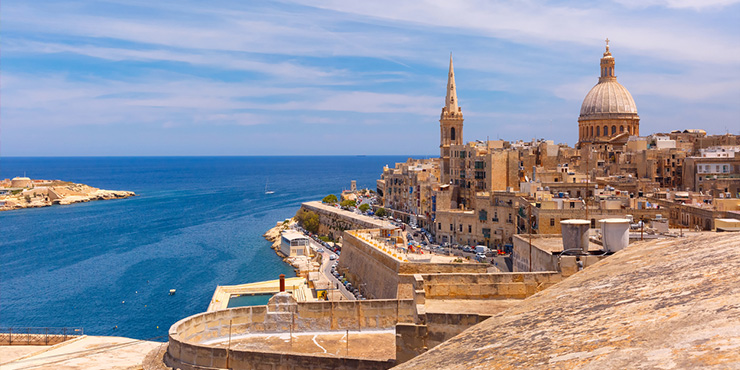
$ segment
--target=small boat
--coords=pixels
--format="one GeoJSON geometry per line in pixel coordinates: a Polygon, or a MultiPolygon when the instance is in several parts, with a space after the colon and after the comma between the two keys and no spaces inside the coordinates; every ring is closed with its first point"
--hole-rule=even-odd
{"type": "Polygon", "coordinates": [[[268,189],[268,180],[266,180],[265,189],[265,193],[266,195],[273,194],[276,192],[269,190],[268,189]]]}
{"type": "Polygon", "coordinates": [[[170,289],[169,291],[169,295],[175,295],[176,291],[176,289],[170,289]]]}

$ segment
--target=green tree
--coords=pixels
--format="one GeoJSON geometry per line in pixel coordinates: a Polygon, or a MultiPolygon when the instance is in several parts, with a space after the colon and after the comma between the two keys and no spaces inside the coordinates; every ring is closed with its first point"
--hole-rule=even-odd
{"type": "Polygon", "coordinates": [[[364,203],[357,208],[362,212],[364,213],[367,212],[370,208],[370,206],[368,204],[364,203]]]}
{"type": "Polygon", "coordinates": [[[378,217],[384,217],[388,214],[387,213],[385,209],[381,207],[382,208],[378,208],[375,213],[378,217]]]}
{"type": "Polygon", "coordinates": [[[346,199],[340,202],[340,206],[344,209],[348,209],[355,206],[357,201],[346,199]]]}
{"type": "Polygon", "coordinates": [[[325,203],[334,204],[338,202],[338,198],[334,194],[330,194],[328,195],[322,199],[322,203],[325,203]]]}
{"type": "Polygon", "coordinates": [[[300,208],[296,214],[295,218],[299,225],[308,231],[314,233],[318,233],[319,229],[319,217],[316,213],[300,208]]]}

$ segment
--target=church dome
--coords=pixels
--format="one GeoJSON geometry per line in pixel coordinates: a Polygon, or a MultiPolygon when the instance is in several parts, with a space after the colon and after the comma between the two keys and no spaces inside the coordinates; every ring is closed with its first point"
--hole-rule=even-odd
{"type": "Polygon", "coordinates": [[[584,118],[591,116],[599,116],[617,114],[615,115],[637,114],[637,109],[633,98],[627,89],[614,79],[600,82],[591,89],[584,99],[580,112],[580,116],[584,118]]]}

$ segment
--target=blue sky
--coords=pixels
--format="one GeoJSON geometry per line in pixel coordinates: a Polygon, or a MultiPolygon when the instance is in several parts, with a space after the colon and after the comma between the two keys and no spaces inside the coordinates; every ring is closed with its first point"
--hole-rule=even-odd
{"type": "Polygon", "coordinates": [[[0,100],[0,156],[226,155],[438,154],[439,116],[444,100],[449,53],[453,52],[459,101],[465,117],[464,140],[547,138],[572,145],[577,141],[577,120],[582,99],[597,81],[605,37],[609,37],[619,82],[629,89],[637,104],[643,134],[698,127],[712,134],[740,133],[740,0],[480,1],[355,1],[337,0],[315,1],[3,1],[0,5],[2,22],[0,100]]]}

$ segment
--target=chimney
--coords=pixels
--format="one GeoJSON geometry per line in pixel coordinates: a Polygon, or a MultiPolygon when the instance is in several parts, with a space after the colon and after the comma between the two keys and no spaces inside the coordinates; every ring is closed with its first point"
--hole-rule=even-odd
{"type": "Polygon", "coordinates": [[[285,292],[285,276],[284,274],[280,274],[279,279],[280,280],[279,285],[279,291],[281,292],[285,292]]]}

